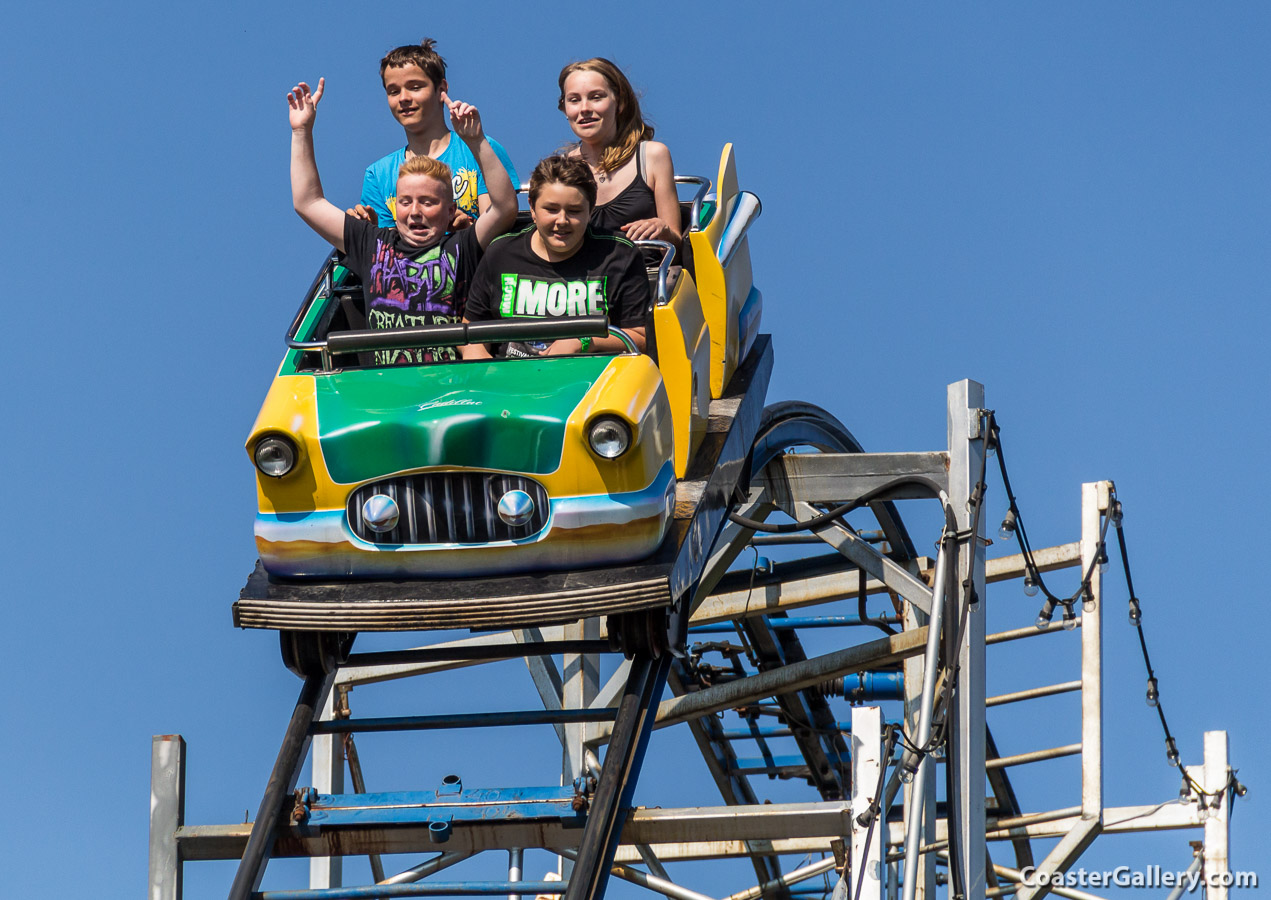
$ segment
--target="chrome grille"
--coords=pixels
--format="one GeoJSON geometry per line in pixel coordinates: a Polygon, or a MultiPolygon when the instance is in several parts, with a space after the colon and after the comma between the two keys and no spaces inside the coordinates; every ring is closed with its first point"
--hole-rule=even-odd
{"type": "Polygon", "coordinates": [[[531,537],[546,526],[550,500],[544,487],[533,480],[522,476],[482,472],[434,472],[386,479],[359,487],[349,498],[345,512],[352,531],[361,539],[376,544],[480,544],[531,537]],[[398,523],[391,531],[380,533],[367,526],[361,513],[364,501],[377,494],[384,494],[396,502],[400,512],[398,523]],[[502,495],[513,490],[525,491],[534,501],[534,515],[525,526],[510,526],[497,516],[497,505],[502,495]]]}

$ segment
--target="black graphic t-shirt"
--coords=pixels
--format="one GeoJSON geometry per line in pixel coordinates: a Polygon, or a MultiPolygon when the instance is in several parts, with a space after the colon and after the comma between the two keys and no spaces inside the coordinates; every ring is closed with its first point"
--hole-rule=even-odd
{"type": "MultiPolygon", "coordinates": [[[[365,311],[369,328],[390,329],[459,322],[464,314],[464,299],[483,252],[472,227],[450,234],[439,243],[423,249],[405,242],[395,228],[379,228],[352,216],[345,216],[345,251],[347,264],[360,275],[365,291],[365,311]]],[[[382,351],[375,354],[376,365],[406,364],[457,359],[454,347],[382,351]]]]}
{"type": "Polygon", "coordinates": [[[643,327],[652,296],[646,270],[638,249],[623,236],[589,228],[580,249],[570,258],[554,263],[541,259],[530,246],[533,227],[524,231],[500,237],[490,244],[472,280],[464,315],[471,321],[513,317],[545,317],[560,318],[581,315],[608,315],[612,326],[626,328],[643,327]]]}

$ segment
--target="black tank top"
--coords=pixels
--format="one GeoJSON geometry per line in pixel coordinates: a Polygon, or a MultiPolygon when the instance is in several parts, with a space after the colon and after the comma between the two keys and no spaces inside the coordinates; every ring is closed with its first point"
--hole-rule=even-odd
{"type": "MultiPolygon", "coordinates": [[[[594,227],[622,234],[621,227],[631,222],[657,216],[656,199],[643,174],[644,142],[641,142],[636,154],[637,169],[635,178],[621,193],[605,204],[598,205],[591,211],[590,224],[594,227]]],[[[642,249],[648,266],[655,267],[661,263],[662,251],[642,249]]]]}
{"type": "Polygon", "coordinates": [[[636,154],[637,170],[635,178],[620,194],[604,204],[598,205],[592,210],[590,221],[594,227],[618,232],[622,226],[637,220],[656,217],[657,213],[655,198],[643,175],[644,144],[642,142],[636,154]]]}

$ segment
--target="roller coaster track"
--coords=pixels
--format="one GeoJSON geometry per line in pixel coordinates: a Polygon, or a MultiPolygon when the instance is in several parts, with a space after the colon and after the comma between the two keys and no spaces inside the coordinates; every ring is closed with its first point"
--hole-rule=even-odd
{"type": "MultiPolygon", "coordinates": [[[[253,824],[185,828],[178,805],[171,843],[160,826],[158,877],[152,843],[151,888],[156,900],[179,900],[181,860],[239,858],[230,899],[296,900],[456,894],[564,894],[566,900],[601,900],[613,875],[683,900],[706,896],[671,883],[662,861],[725,855],[750,860],[758,885],[731,898],[792,897],[792,885],[815,876],[865,878],[855,838],[864,819],[845,806],[862,798],[882,801],[880,845],[903,823],[889,808],[899,786],[897,769],[884,796],[852,779],[862,739],[834,712],[837,695],[856,703],[874,696],[904,700],[904,728],[916,734],[926,616],[932,609],[933,560],[920,557],[892,501],[944,497],[967,462],[950,453],[869,454],[837,419],[808,403],[780,403],[747,413],[743,397],[719,409],[748,422],[743,452],[725,450],[732,428],[716,428],[712,461],[681,486],[681,496],[697,498],[691,516],[682,516],[661,558],[674,604],[653,614],[615,612],[606,625],[529,624],[424,647],[340,657],[348,648],[330,644],[311,660],[253,824]],[[364,733],[531,724],[554,727],[568,756],[561,787],[465,788],[457,778],[435,790],[366,794],[355,751],[347,754],[358,794],[344,794],[315,768],[316,787],[296,787],[311,743],[364,733]],[[357,719],[347,709],[348,687],[524,657],[544,709],[357,719]],[[654,729],[686,723],[729,814],[706,809],[646,810],[634,805],[642,763],[654,729]],[[260,892],[266,865],[273,856],[337,857],[370,854],[377,886],[260,892]],[[477,853],[498,848],[509,850],[508,881],[438,881],[430,876],[477,853]],[[808,637],[847,624],[896,633],[817,653],[808,637]],[[604,686],[587,687],[569,667],[621,649],[628,658],[604,686]],[[563,883],[522,878],[525,848],[540,848],[563,857],[563,883]],[[808,784],[814,803],[766,802],[759,780],[808,784]],[[385,879],[380,854],[439,852],[437,856],[385,879]],[[856,604],[858,616],[802,617],[800,607],[843,601],[856,604]],[[783,873],[782,857],[837,845],[833,857],[783,873]],[[755,530],[773,518],[818,524],[790,535],[766,538],[755,530]],[[869,598],[890,598],[896,615],[865,614],[869,598]],[[757,549],[775,544],[785,559],[761,562],[757,549]],[[694,534],[707,536],[689,564],[684,562],[694,534]],[[850,518],[824,513],[859,501],[850,518]],[[748,548],[757,550],[751,566],[738,564],[748,548]]],[[[979,896],[1003,874],[1034,866],[1033,838],[1058,835],[1073,846],[1094,837],[1080,822],[1046,831],[1047,818],[1023,813],[996,743],[984,720],[981,695],[978,737],[961,733],[949,747],[964,759],[978,751],[991,796],[979,799],[980,833],[997,829],[1013,848],[1014,871],[979,855],[967,896],[979,896]]],[[[953,560],[962,581],[949,597],[1015,573],[1008,559],[989,571],[973,551],[953,560]]],[[[952,832],[976,816],[975,800],[954,792],[927,811],[932,842],[937,818],[952,832]]],[[[935,707],[952,734],[972,688],[957,687],[953,708],[935,707]]],[[[1077,565],[1080,556],[1059,547],[1044,566],[1077,565]]],[[[741,394],[766,386],[767,371],[752,370],[741,394]]],[[[984,644],[1023,638],[1014,632],[967,638],[984,644]]],[[[269,587],[248,583],[245,600],[270,599],[269,587]]],[[[946,654],[962,652],[952,644],[956,614],[945,621],[946,654]]],[[[924,889],[934,896],[934,854],[928,854],[924,889]]],[[[633,574],[588,582],[597,593],[633,574]]],[[[517,583],[508,580],[489,589],[511,595],[517,583]]],[[[564,589],[568,575],[546,584],[564,589]]]]}

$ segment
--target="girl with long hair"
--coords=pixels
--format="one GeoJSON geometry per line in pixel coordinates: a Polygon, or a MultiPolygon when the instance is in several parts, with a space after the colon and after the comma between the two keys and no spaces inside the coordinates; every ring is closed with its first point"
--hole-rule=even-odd
{"type": "Polygon", "coordinates": [[[615,64],[605,58],[594,58],[564,66],[559,77],[560,98],[558,104],[579,142],[567,154],[583,158],[596,180],[598,193],[591,215],[592,226],[624,233],[630,240],[665,240],[679,248],[682,236],[679,204],[674,181],[674,168],[668,147],[653,140],[654,128],[644,122],[637,97],[627,78],[615,64]]]}

